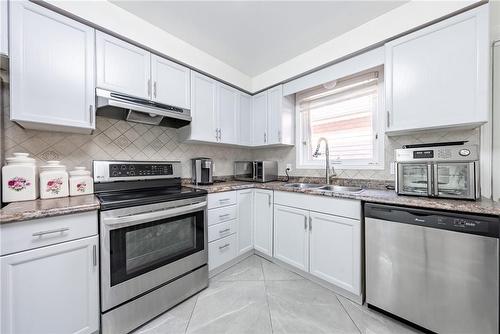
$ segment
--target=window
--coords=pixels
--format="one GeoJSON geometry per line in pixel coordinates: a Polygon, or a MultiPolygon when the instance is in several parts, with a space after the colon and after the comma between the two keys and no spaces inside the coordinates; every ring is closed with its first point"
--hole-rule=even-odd
{"type": "Polygon", "coordinates": [[[297,164],[299,168],[325,168],[325,144],[321,143],[319,155],[313,156],[320,138],[325,138],[329,144],[330,159],[335,168],[344,169],[383,169],[383,132],[380,125],[380,113],[383,109],[383,68],[376,68],[334,81],[297,93],[296,97],[298,117],[298,137],[297,164]]]}

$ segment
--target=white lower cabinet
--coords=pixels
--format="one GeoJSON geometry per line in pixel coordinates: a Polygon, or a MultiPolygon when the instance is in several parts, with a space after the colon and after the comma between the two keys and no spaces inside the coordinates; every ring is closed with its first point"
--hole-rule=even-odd
{"type": "Polygon", "coordinates": [[[275,205],[274,210],[274,257],[299,269],[306,271],[308,270],[308,266],[309,240],[308,229],[309,211],[279,205],[275,205]]]}
{"type": "Polygon", "coordinates": [[[359,220],[312,212],[310,214],[310,249],[310,273],[322,279],[338,286],[357,295],[361,294],[360,293],[361,271],[360,222],[359,220]]]}
{"type": "Polygon", "coordinates": [[[34,334],[43,333],[60,334],[77,333],[81,334],[96,332],[99,328],[99,306],[98,275],[99,271],[97,262],[98,236],[92,236],[4,256],[0,258],[1,278],[1,333],[8,334],[13,333],[34,334]]]}
{"type": "Polygon", "coordinates": [[[273,219],[273,190],[255,189],[254,192],[254,249],[268,256],[272,256],[272,241],[273,219]]]}
{"type": "Polygon", "coordinates": [[[331,198],[284,192],[274,192],[274,198],[277,204],[274,204],[274,257],[298,269],[302,270],[358,296],[361,295],[361,224],[360,220],[361,206],[360,201],[354,200],[331,198]]]}
{"type": "Polygon", "coordinates": [[[242,190],[237,192],[238,221],[238,255],[246,253],[254,248],[253,239],[253,229],[254,225],[253,223],[254,211],[253,213],[254,205],[254,189],[248,189],[246,190],[242,190]]]}
{"type": "Polygon", "coordinates": [[[237,242],[236,233],[231,235],[209,243],[209,261],[208,266],[210,271],[234,259],[237,255],[237,242]]]}

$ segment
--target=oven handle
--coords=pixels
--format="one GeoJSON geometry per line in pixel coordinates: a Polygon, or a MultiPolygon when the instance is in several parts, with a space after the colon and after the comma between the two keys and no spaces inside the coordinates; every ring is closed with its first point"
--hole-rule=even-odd
{"type": "Polygon", "coordinates": [[[120,217],[107,217],[102,219],[102,223],[108,226],[112,229],[120,228],[138,224],[152,220],[161,219],[183,214],[192,212],[197,211],[206,207],[208,202],[204,201],[202,202],[163,210],[150,212],[139,214],[120,217]]]}

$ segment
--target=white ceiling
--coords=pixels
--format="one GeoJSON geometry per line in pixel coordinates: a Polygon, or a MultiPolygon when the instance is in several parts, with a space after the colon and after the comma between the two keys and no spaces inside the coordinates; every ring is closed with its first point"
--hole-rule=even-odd
{"type": "Polygon", "coordinates": [[[403,4],[408,1],[228,1],[161,1],[111,0],[114,4],[120,7],[217,58],[229,65],[252,77],[262,73],[302,53],[311,49],[403,4]]]}

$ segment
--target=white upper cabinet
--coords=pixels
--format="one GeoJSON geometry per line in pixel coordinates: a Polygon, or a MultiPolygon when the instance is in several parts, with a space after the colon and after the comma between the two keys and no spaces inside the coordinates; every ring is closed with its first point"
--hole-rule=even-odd
{"type": "Polygon", "coordinates": [[[163,58],[152,54],[151,57],[151,74],[153,85],[153,94],[152,99],[157,102],[184,109],[190,109],[190,69],[163,58]]]}
{"type": "Polygon", "coordinates": [[[266,255],[272,256],[272,242],[273,220],[273,190],[255,189],[254,192],[254,249],[266,255]]]}
{"type": "Polygon", "coordinates": [[[8,55],[8,1],[6,0],[2,0],[4,1],[0,1],[0,54],[8,55]]]}
{"type": "Polygon", "coordinates": [[[267,144],[293,144],[294,130],[294,124],[293,120],[294,116],[294,95],[287,97],[283,97],[283,86],[279,85],[267,91],[267,103],[268,107],[267,114],[268,123],[267,140],[267,144]]]}
{"type": "Polygon", "coordinates": [[[310,214],[310,273],[322,279],[338,286],[357,295],[360,295],[361,277],[361,260],[360,221],[352,219],[312,212],[310,214]]]}
{"type": "Polygon", "coordinates": [[[286,263],[304,271],[308,271],[309,245],[309,235],[308,231],[309,221],[309,211],[285,206],[275,205],[274,210],[274,257],[286,263]]]}
{"type": "Polygon", "coordinates": [[[98,31],[96,33],[96,58],[97,80],[97,87],[146,99],[151,99],[151,56],[150,52],[114,37],[98,31]]]}
{"type": "Polygon", "coordinates": [[[387,133],[397,133],[402,131],[461,126],[478,126],[488,120],[489,46],[489,17],[487,6],[481,6],[387,43],[385,69],[387,120],[387,133]]]}
{"type": "Polygon", "coordinates": [[[26,128],[33,129],[88,133],[95,128],[95,86],[94,63],[94,29],[28,1],[10,1],[10,57],[11,119],[26,128]]]}
{"type": "Polygon", "coordinates": [[[239,119],[239,145],[250,146],[252,145],[252,122],[253,118],[252,113],[252,97],[249,95],[240,92],[239,97],[239,111],[238,115],[239,119]]]}
{"type": "Polygon", "coordinates": [[[263,92],[253,96],[253,145],[259,146],[267,144],[267,97],[268,99],[267,92],[263,92]]]}
{"type": "Polygon", "coordinates": [[[216,125],[216,100],[217,82],[210,78],[194,71],[191,71],[191,111],[192,121],[189,126],[181,128],[181,132],[186,139],[190,140],[210,142],[217,142],[219,137],[218,134],[218,129],[216,125]]]}
{"type": "Polygon", "coordinates": [[[80,334],[93,333],[99,331],[99,299],[98,236],[93,236],[4,256],[0,258],[1,290],[7,292],[2,294],[1,305],[1,325],[0,332],[5,334],[26,333],[76,333],[80,334]]]}
{"type": "Polygon", "coordinates": [[[294,141],[294,103],[294,95],[283,97],[283,90],[282,85],[280,85],[253,96],[253,145],[256,146],[282,144],[292,145],[294,141]]]}
{"type": "Polygon", "coordinates": [[[217,88],[218,103],[217,104],[217,117],[219,142],[229,144],[237,144],[238,142],[237,122],[238,118],[239,101],[238,97],[239,93],[238,91],[224,84],[218,83],[217,88]]]}

